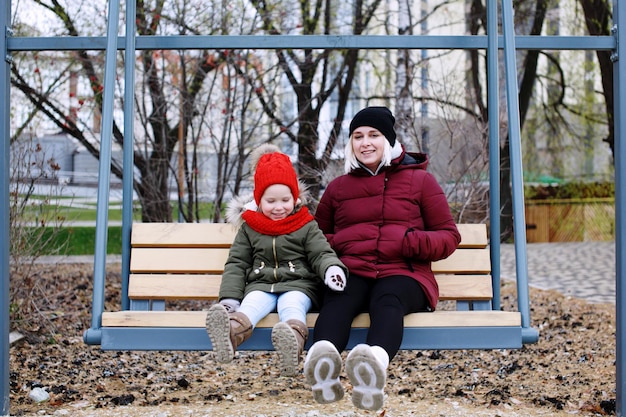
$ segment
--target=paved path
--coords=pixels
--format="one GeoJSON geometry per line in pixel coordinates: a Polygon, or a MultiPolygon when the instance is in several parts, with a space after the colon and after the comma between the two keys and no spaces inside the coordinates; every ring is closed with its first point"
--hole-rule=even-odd
{"type": "MultiPolygon", "coordinates": [[[[596,303],[615,303],[616,286],[615,257],[615,242],[578,242],[556,243],[527,243],[528,276],[530,285],[542,289],[554,289],[564,294],[583,299],[596,303]]],[[[502,244],[501,249],[501,275],[503,279],[515,279],[515,252],[513,244],[502,244]]]]}
{"type": "MultiPolygon", "coordinates": [[[[528,274],[530,285],[542,289],[554,289],[566,295],[584,299],[596,303],[615,303],[615,242],[570,242],[566,243],[527,243],[528,274]]],[[[502,244],[501,249],[501,275],[503,279],[515,279],[516,275],[514,244],[502,244]]],[[[52,263],[93,263],[93,256],[67,256],[65,257],[43,257],[38,261],[52,263]]],[[[107,263],[122,261],[120,255],[107,255],[107,263]]]]}

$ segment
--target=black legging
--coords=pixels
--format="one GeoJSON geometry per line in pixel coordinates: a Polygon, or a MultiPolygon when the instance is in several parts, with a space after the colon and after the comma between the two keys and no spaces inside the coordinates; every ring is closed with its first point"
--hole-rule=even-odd
{"type": "Polygon", "coordinates": [[[402,341],[403,331],[403,319],[406,314],[427,310],[428,304],[425,294],[420,284],[412,278],[405,276],[393,276],[377,279],[369,279],[354,275],[350,275],[347,280],[347,284],[343,292],[335,292],[327,288],[314,331],[314,341],[327,340],[334,344],[340,352],[346,348],[350,333],[353,318],[361,312],[370,312],[370,327],[367,334],[366,343],[372,346],[380,346],[387,352],[391,361],[399,349],[402,341]]]}

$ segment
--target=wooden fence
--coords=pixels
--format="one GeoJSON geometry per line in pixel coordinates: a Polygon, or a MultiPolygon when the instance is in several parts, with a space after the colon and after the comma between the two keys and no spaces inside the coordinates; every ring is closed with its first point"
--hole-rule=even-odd
{"type": "Polygon", "coordinates": [[[615,207],[613,198],[597,198],[593,199],[534,200],[527,200],[525,206],[525,213],[527,232],[527,241],[531,243],[536,242],[563,242],[586,241],[609,241],[615,239],[615,207]]]}

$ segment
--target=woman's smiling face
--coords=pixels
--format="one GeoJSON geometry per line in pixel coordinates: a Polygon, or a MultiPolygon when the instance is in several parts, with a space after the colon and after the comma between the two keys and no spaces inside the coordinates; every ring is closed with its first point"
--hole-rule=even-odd
{"type": "Polygon", "coordinates": [[[352,146],[354,154],[358,160],[360,162],[372,171],[375,172],[383,158],[384,152],[384,147],[386,139],[384,135],[378,130],[372,127],[366,126],[360,126],[353,131],[352,136],[352,146]]]}

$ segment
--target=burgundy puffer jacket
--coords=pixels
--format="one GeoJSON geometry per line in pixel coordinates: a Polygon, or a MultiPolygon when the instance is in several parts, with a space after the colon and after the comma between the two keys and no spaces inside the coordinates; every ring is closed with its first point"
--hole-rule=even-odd
{"type": "Polygon", "coordinates": [[[446,258],[455,251],[461,239],[442,189],[432,174],[425,171],[429,160],[425,154],[403,152],[389,167],[385,167],[373,176],[362,168],[358,168],[331,181],[323,194],[315,215],[316,220],[333,248],[352,274],[375,279],[396,275],[411,276],[424,287],[432,311],[436,308],[439,292],[431,267],[431,262],[446,258]]]}

